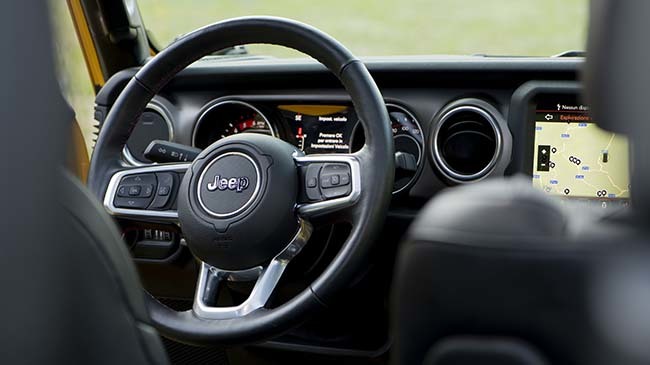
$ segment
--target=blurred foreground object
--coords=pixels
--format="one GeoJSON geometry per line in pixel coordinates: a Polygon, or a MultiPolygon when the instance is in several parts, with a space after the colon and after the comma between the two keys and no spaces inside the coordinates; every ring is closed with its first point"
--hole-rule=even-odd
{"type": "Polygon", "coordinates": [[[5,314],[0,331],[0,363],[5,364],[132,364],[165,363],[166,359],[156,332],[146,324],[148,316],[136,272],[114,224],[99,205],[76,179],[63,174],[73,116],[61,95],[54,71],[47,2],[37,0],[0,2],[0,39],[7,49],[0,61],[0,119],[2,123],[2,201],[4,205],[2,216],[3,251],[0,255],[0,280],[3,290],[0,312],[5,314]]]}
{"type": "Polygon", "coordinates": [[[630,136],[632,144],[632,208],[627,215],[605,216],[577,211],[533,190],[528,180],[512,179],[488,181],[456,188],[438,195],[421,211],[399,253],[393,296],[394,360],[399,364],[638,364],[650,364],[650,352],[647,345],[650,340],[650,236],[646,223],[650,214],[650,192],[645,188],[650,182],[650,126],[647,122],[647,97],[650,93],[650,47],[646,40],[650,30],[650,2],[625,0],[598,0],[591,3],[592,16],[585,80],[595,118],[603,129],[630,136]]]}

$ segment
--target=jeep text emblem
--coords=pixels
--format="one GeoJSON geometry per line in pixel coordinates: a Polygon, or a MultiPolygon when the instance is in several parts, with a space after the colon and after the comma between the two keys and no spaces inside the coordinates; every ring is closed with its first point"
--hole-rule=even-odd
{"type": "Polygon", "coordinates": [[[262,177],[260,169],[255,160],[245,153],[232,151],[219,155],[205,164],[195,186],[197,199],[201,208],[213,217],[222,218],[231,217],[246,210],[257,201],[261,191],[262,177]]]}
{"type": "Polygon", "coordinates": [[[247,177],[243,177],[223,178],[219,175],[215,175],[213,181],[207,184],[207,190],[211,192],[218,190],[222,191],[229,190],[235,191],[239,193],[248,188],[249,184],[249,180],[247,177]]]}

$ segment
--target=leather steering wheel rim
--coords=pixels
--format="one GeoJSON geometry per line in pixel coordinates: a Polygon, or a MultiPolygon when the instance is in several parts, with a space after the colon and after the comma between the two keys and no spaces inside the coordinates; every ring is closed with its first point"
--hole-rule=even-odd
{"type": "Polygon", "coordinates": [[[88,178],[88,186],[95,195],[103,199],[111,176],[118,171],[129,168],[121,159],[121,151],[148,102],[179,72],[202,57],[222,49],[243,44],[260,43],[284,46],[305,53],[320,62],[339,79],[350,96],[365,133],[366,143],[362,150],[354,154],[362,167],[361,193],[354,207],[346,213],[352,225],[351,231],[336,257],[319,277],[307,288],[291,300],[273,309],[262,308],[246,316],[232,319],[208,320],[195,316],[192,311],[176,312],[147,294],[147,306],[154,325],[166,337],[189,343],[217,343],[223,345],[236,345],[261,341],[280,334],[302,322],[309,314],[327,305],[337,291],[352,280],[360,268],[365,266],[372,243],[381,229],[390,200],[394,175],[394,154],[392,134],[384,101],[377,86],[364,64],[336,40],[315,28],[295,21],[273,17],[245,17],[225,21],[206,26],[186,35],[158,54],[139,70],[121,93],[106,118],[93,153],[88,178]]]}

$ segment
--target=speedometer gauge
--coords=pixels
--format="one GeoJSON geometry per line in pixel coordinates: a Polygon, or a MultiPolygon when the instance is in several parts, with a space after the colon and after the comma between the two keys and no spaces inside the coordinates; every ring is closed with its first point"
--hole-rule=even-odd
{"type": "MultiPolygon", "coordinates": [[[[412,185],[421,170],[423,157],[424,141],[423,132],[416,118],[407,110],[400,106],[393,104],[387,104],[387,108],[391,125],[395,148],[395,177],[393,189],[393,194],[397,194],[405,190],[412,185]]],[[[365,142],[365,138],[361,124],[359,123],[354,135],[352,143],[352,152],[360,150],[363,146],[365,142]]]]}
{"type": "Polygon", "coordinates": [[[403,108],[392,104],[387,105],[391,124],[395,147],[395,170],[394,193],[401,192],[414,182],[422,162],[424,141],[422,130],[414,116],[403,108]]]}
{"type": "Polygon", "coordinates": [[[206,108],[199,118],[195,127],[193,139],[195,147],[201,148],[205,148],[214,142],[228,136],[243,133],[257,133],[275,136],[275,132],[268,120],[257,108],[250,104],[240,101],[229,100],[216,103],[206,108]]]}

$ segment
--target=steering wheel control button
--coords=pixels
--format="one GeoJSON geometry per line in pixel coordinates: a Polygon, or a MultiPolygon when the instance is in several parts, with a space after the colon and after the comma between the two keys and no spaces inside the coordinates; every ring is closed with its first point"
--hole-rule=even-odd
{"type": "Polygon", "coordinates": [[[331,199],[345,196],[350,194],[351,190],[351,186],[338,186],[340,187],[336,187],[323,190],[323,196],[328,199],[331,199]]]}
{"type": "Polygon", "coordinates": [[[340,185],[344,186],[350,184],[350,175],[346,173],[340,175],[340,185]]]}
{"type": "Polygon", "coordinates": [[[341,163],[330,163],[324,165],[320,173],[321,187],[325,189],[336,187],[343,185],[348,185],[350,181],[349,177],[350,173],[350,169],[349,165],[341,163]]]}
{"type": "Polygon", "coordinates": [[[332,186],[338,186],[340,183],[340,175],[331,175],[330,180],[332,186]]]}
{"type": "Polygon", "coordinates": [[[152,196],[154,189],[153,185],[144,185],[141,189],[141,191],[139,195],[140,197],[144,197],[147,198],[152,196]]]}
{"type": "Polygon", "coordinates": [[[122,185],[124,186],[119,186],[118,189],[117,196],[120,197],[127,197],[129,196],[128,192],[130,187],[122,185]]]}
{"type": "Polygon", "coordinates": [[[323,164],[314,163],[307,166],[305,177],[305,194],[308,200],[315,201],[322,200],[322,196],[319,187],[319,177],[321,169],[323,164]]]}
{"type": "Polygon", "coordinates": [[[144,198],[125,198],[117,197],[114,201],[114,206],[119,208],[138,209],[146,209],[149,204],[150,199],[144,198]]]}
{"type": "Polygon", "coordinates": [[[331,199],[349,195],[351,192],[350,176],[351,172],[350,165],[343,163],[329,163],[324,164],[319,174],[320,185],[322,189],[322,196],[327,199],[331,199]]]}
{"type": "Polygon", "coordinates": [[[172,195],[174,188],[177,184],[177,175],[173,173],[167,172],[162,173],[156,173],[156,177],[158,182],[158,187],[157,192],[155,197],[149,208],[159,210],[165,209],[171,201],[172,195]]]}
{"type": "Polygon", "coordinates": [[[217,157],[205,166],[199,180],[197,194],[200,205],[206,212],[215,217],[222,218],[234,216],[244,211],[253,204],[260,191],[261,179],[261,173],[258,165],[249,155],[239,152],[229,152],[217,157]]]}
{"type": "Polygon", "coordinates": [[[137,209],[139,210],[146,209],[152,201],[153,194],[157,186],[157,180],[155,175],[151,173],[144,174],[136,174],[124,176],[121,180],[118,187],[116,196],[114,199],[113,205],[117,208],[137,209]]]}
{"type": "Polygon", "coordinates": [[[142,174],[128,175],[124,177],[120,183],[120,185],[137,185],[150,184],[155,185],[157,182],[154,174],[150,173],[145,173],[147,174],[142,174]]]}
{"type": "Polygon", "coordinates": [[[316,188],[318,184],[318,180],[317,177],[312,177],[307,180],[307,185],[306,183],[307,188],[316,188]]]}
{"type": "Polygon", "coordinates": [[[174,173],[157,173],[158,187],[158,195],[165,196],[169,195],[175,182],[174,173]]]}
{"type": "Polygon", "coordinates": [[[315,202],[345,196],[350,194],[352,189],[351,182],[351,169],[349,165],[345,163],[311,163],[303,168],[304,186],[304,198],[311,202],[315,202]]]}
{"type": "Polygon", "coordinates": [[[135,197],[139,196],[142,189],[142,186],[137,185],[135,186],[130,186],[128,191],[128,195],[131,196],[135,197]]]}
{"type": "Polygon", "coordinates": [[[171,187],[169,186],[160,186],[158,189],[158,196],[168,196],[171,190],[171,187]]]}

